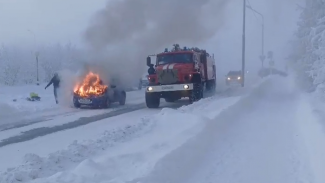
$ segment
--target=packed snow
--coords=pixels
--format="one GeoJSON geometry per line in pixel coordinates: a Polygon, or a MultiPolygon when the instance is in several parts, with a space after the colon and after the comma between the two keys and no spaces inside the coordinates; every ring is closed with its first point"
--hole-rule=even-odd
{"type": "MultiPolygon", "coordinates": [[[[12,144],[0,148],[0,182],[59,183],[86,183],[90,182],[103,183],[125,183],[194,182],[267,182],[286,182],[290,183],[303,182],[323,183],[325,179],[322,171],[325,167],[324,149],[320,144],[325,144],[324,125],[320,123],[324,117],[313,102],[313,96],[299,92],[291,77],[270,77],[262,80],[252,87],[244,88],[234,88],[223,93],[203,99],[191,105],[183,106],[179,108],[143,109],[112,117],[79,127],[50,134],[24,142],[12,144]],[[7,156],[16,157],[11,159],[7,156]]],[[[9,135],[2,131],[0,135],[3,139],[9,135]]]]}
{"type": "MultiPolygon", "coordinates": [[[[85,171],[89,168],[89,174],[96,167],[87,167],[89,163],[96,162],[97,165],[107,167],[101,171],[103,173],[110,170],[111,174],[106,174],[102,179],[111,179],[118,178],[122,180],[129,180],[145,174],[154,167],[155,163],[161,158],[182,144],[188,139],[194,136],[209,122],[219,113],[237,102],[241,96],[222,98],[216,96],[214,97],[205,99],[195,104],[182,107],[179,109],[163,108],[162,110],[153,110],[145,109],[110,118],[91,124],[74,129],[63,131],[38,138],[33,140],[4,147],[0,149],[0,161],[4,163],[0,167],[4,171],[1,177],[3,181],[16,181],[25,182],[37,178],[35,181],[43,182],[50,181],[56,182],[61,180],[72,179],[77,182],[81,179],[90,179],[93,177],[83,177],[86,175],[79,171],[85,171]],[[15,155],[15,160],[9,160],[5,158],[8,152],[15,155]],[[136,172],[130,171],[137,166],[139,171],[136,172]],[[126,169],[125,163],[133,165],[126,169]],[[132,163],[136,157],[141,158],[136,162],[132,163]],[[9,167],[16,167],[16,168],[5,170],[9,167]],[[131,176],[125,177],[126,172],[131,176]],[[51,147],[45,148],[49,143],[51,147]]],[[[100,172],[93,172],[96,174],[100,174],[100,172]]]]}
{"type": "Polygon", "coordinates": [[[148,176],[134,180],[134,183],[139,182],[143,183],[156,182],[167,182],[171,183],[182,182],[194,183],[201,182],[223,182],[227,183],[238,182],[271,182],[284,182],[288,183],[305,182],[311,182],[320,183],[325,181],[323,171],[325,167],[324,157],[325,149],[321,144],[324,144],[325,138],[324,131],[319,119],[315,114],[308,98],[297,91],[290,79],[274,78],[264,83],[247,97],[242,99],[223,113],[220,114],[215,118],[213,123],[209,123],[202,131],[202,132],[159,162],[153,171],[148,176]]]}
{"type": "MultiPolygon", "coordinates": [[[[46,91],[44,88],[46,84],[41,85],[31,85],[9,86],[1,86],[0,97],[1,97],[0,106],[2,110],[0,114],[0,130],[10,129],[14,127],[27,125],[33,123],[37,123],[42,121],[46,121],[51,124],[56,125],[63,123],[70,122],[79,118],[92,116],[105,113],[116,110],[121,108],[121,107],[109,109],[97,110],[85,110],[87,109],[80,110],[73,107],[72,100],[72,93],[67,94],[66,101],[61,104],[56,104],[55,101],[52,87],[49,87],[46,91]],[[33,92],[36,93],[41,97],[41,101],[29,101],[25,99],[33,92]]],[[[133,91],[127,92],[127,101],[126,106],[143,103],[144,91],[142,90],[133,91]]],[[[33,128],[43,126],[47,123],[37,124],[29,128],[33,128]]]]}
{"type": "MultiPolygon", "coordinates": [[[[55,26],[43,12],[40,20],[35,12],[29,14],[37,21],[46,21],[47,25],[31,26],[33,22],[23,20],[24,16],[11,17],[9,24],[21,25],[20,33],[10,33],[15,38],[10,41],[10,35],[5,33],[0,50],[0,183],[217,183],[325,183],[325,123],[325,25],[325,0],[281,1],[247,2],[246,57],[245,68],[254,70],[245,74],[245,87],[225,87],[223,73],[230,69],[239,69],[241,58],[241,25],[242,3],[237,1],[188,1],[188,6],[181,9],[173,3],[147,0],[147,6],[135,6],[134,1],[118,1],[110,3],[96,13],[88,27],[84,30],[83,41],[76,44],[77,39],[67,44],[51,44],[61,36],[47,36],[58,30],[49,27],[60,27],[66,17],[75,13],[69,9],[58,18],[59,26],[55,26]],[[189,105],[185,100],[169,104],[163,101],[159,109],[146,109],[143,90],[128,92],[126,106],[115,105],[109,109],[77,109],[72,106],[71,93],[72,82],[84,67],[98,65],[105,76],[113,76],[129,88],[136,85],[145,69],[145,55],[161,51],[172,42],[185,42],[192,44],[183,46],[202,46],[216,56],[218,81],[216,94],[189,105]],[[267,68],[268,61],[275,60],[275,68],[293,69],[288,72],[297,76],[281,77],[272,76],[262,79],[255,77],[259,68],[260,42],[262,42],[262,56],[266,53],[267,58],[263,66],[267,68]],[[58,70],[67,90],[60,93],[60,105],[55,103],[52,86],[45,90],[45,85],[58,70]],[[25,100],[32,91],[40,95],[41,101],[32,102],[25,100]],[[32,47],[22,31],[32,35],[34,42],[32,47]],[[153,7],[160,7],[170,12],[147,10],[153,7]],[[260,14],[267,29],[262,30],[260,14]],[[121,23],[119,19],[138,23],[121,23]],[[265,38],[265,43],[260,36],[261,29],[265,38]],[[288,39],[292,38],[291,43],[286,45],[288,39]],[[292,46],[289,55],[287,46],[292,46]],[[175,21],[169,21],[172,15],[175,21]],[[292,31],[297,28],[293,36],[292,31]]],[[[72,30],[68,24],[62,34],[78,35],[72,32],[82,28],[74,25],[72,30]]],[[[85,27],[83,17],[77,24],[85,27]]],[[[38,10],[50,8],[39,4],[38,10]]],[[[20,9],[15,15],[26,14],[20,9]]]]}

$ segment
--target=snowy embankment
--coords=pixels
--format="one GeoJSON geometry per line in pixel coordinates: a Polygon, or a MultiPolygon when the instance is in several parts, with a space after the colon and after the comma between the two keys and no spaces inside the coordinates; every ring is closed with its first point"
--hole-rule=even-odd
{"type": "MultiPolygon", "coordinates": [[[[87,117],[101,114],[109,112],[121,108],[121,107],[109,109],[97,110],[84,110],[75,109],[72,105],[72,96],[67,95],[63,97],[66,97],[65,101],[58,105],[55,102],[53,92],[53,88],[51,87],[46,90],[44,89],[44,85],[36,86],[38,85],[26,85],[22,86],[1,86],[0,97],[0,106],[1,110],[0,117],[0,130],[11,128],[17,126],[21,126],[34,123],[41,121],[47,121],[52,120],[51,123],[58,125],[60,122],[54,122],[60,120],[62,124],[65,121],[72,121],[77,119],[81,117],[87,117]],[[41,101],[35,101],[33,102],[25,100],[31,92],[35,92],[41,97],[41,101]],[[63,117],[66,119],[58,119],[63,117]]],[[[144,90],[136,91],[127,92],[127,98],[126,107],[130,105],[136,104],[140,104],[144,102],[144,90]]]]}
{"type": "Polygon", "coordinates": [[[257,182],[272,183],[277,182],[294,183],[301,182],[325,183],[324,171],[325,167],[324,148],[325,140],[324,129],[319,120],[313,111],[309,98],[299,92],[289,78],[279,78],[275,77],[264,83],[247,97],[243,98],[227,110],[221,113],[196,136],[171,153],[160,160],[154,170],[147,176],[128,182],[129,183],[163,183],[167,182],[172,183],[184,182],[188,183],[207,182],[257,182]]]}
{"type": "Polygon", "coordinates": [[[3,106],[7,106],[7,110],[4,112],[8,112],[7,114],[3,113],[0,114],[2,115],[17,114],[17,113],[22,112],[27,114],[28,113],[29,113],[51,109],[55,109],[59,107],[55,103],[52,87],[47,89],[47,90],[44,89],[45,85],[23,85],[21,86],[1,86],[0,97],[1,98],[0,103],[3,106]],[[32,92],[36,93],[41,97],[41,101],[39,102],[35,102],[27,101],[26,99],[32,92]]]}
{"type": "MultiPolygon", "coordinates": [[[[71,92],[60,98],[62,104],[59,105],[55,104],[54,94],[52,86],[45,90],[45,84],[41,85],[32,85],[10,86],[0,86],[1,90],[0,91],[0,106],[5,108],[5,112],[1,113],[0,117],[7,116],[20,113],[27,114],[37,112],[47,112],[64,108],[66,110],[73,107],[72,102],[72,94],[71,92]],[[26,99],[32,92],[37,93],[41,97],[41,101],[34,101],[36,102],[27,101],[26,99]]],[[[127,97],[131,97],[131,103],[138,103],[141,99],[143,103],[144,90],[134,91],[127,92],[127,97]],[[143,95],[139,95],[140,92],[143,95]]]]}
{"type": "Polygon", "coordinates": [[[300,96],[300,101],[297,112],[300,115],[297,115],[297,121],[299,125],[299,129],[302,135],[302,140],[307,148],[307,154],[310,161],[310,165],[314,176],[313,178],[315,183],[321,183],[325,182],[325,176],[324,172],[325,168],[325,145],[324,147],[325,141],[325,105],[324,98],[324,93],[321,99],[318,93],[314,93],[310,95],[305,94],[300,96]]]}
{"type": "Polygon", "coordinates": [[[211,97],[200,101],[192,105],[182,107],[179,109],[173,109],[165,108],[160,111],[145,109],[123,115],[110,118],[91,124],[77,128],[60,132],[26,142],[12,145],[7,147],[0,148],[1,167],[2,171],[5,167],[16,167],[5,170],[0,174],[0,182],[60,182],[79,183],[93,181],[99,182],[104,181],[125,181],[146,175],[153,169],[158,160],[180,146],[203,129],[207,123],[210,123],[213,118],[221,112],[238,101],[241,97],[235,97],[223,98],[211,97]],[[15,160],[10,161],[3,158],[9,154],[18,158],[23,156],[23,163],[21,166],[21,161],[15,160]],[[72,143],[66,148],[68,142],[72,143]],[[80,140],[74,142],[72,142],[76,139],[80,140]],[[23,153],[31,153],[26,155],[23,153]]]}

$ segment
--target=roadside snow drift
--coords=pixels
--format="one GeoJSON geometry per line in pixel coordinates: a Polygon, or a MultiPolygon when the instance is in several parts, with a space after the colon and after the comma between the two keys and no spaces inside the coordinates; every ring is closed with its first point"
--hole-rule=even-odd
{"type": "Polygon", "coordinates": [[[315,183],[321,183],[325,182],[325,176],[324,172],[325,168],[325,145],[324,147],[325,141],[325,135],[324,131],[325,127],[324,118],[325,113],[324,113],[324,109],[321,109],[323,112],[322,114],[316,113],[319,109],[313,110],[317,106],[311,104],[310,96],[301,95],[299,105],[296,107],[298,108],[296,112],[297,119],[296,120],[298,124],[298,129],[301,134],[301,142],[305,145],[306,149],[305,151],[309,160],[309,164],[311,168],[311,173],[313,177],[315,183]]]}
{"type": "MultiPolygon", "coordinates": [[[[43,86],[38,86],[27,85],[23,86],[1,86],[0,97],[0,106],[1,110],[0,115],[0,131],[17,128],[25,126],[30,126],[30,129],[47,125],[45,122],[51,123],[51,126],[70,122],[79,118],[92,116],[118,110],[123,108],[127,108],[133,105],[138,105],[144,103],[144,91],[140,90],[127,92],[127,100],[125,106],[114,105],[109,109],[96,110],[88,109],[77,109],[72,106],[72,99],[70,95],[71,93],[62,94],[63,99],[59,100],[65,100],[65,102],[61,102],[59,105],[55,104],[53,93],[53,88],[49,88],[44,90],[43,86]],[[41,97],[41,101],[27,101],[25,97],[28,97],[30,92],[35,92],[41,97]],[[12,100],[16,98],[16,102],[12,100]]],[[[22,132],[18,128],[16,131],[22,132]]],[[[29,129],[23,129],[26,131],[29,129]]],[[[4,134],[0,134],[1,137],[4,134]]]]}
{"type": "Polygon", "coordinates": [[[1,101],[0,103],[5,104],[9,106],[13,109],[16,109],[16,112],[34,112],[49,109],[51,109],[56,107],[59,106],[55,104],[54,96],[52,87],[50,87],[46,90],[44,89],[45,85],[23,85],[21,86],[1,86],[0,97],[1,97],[1,101]],[[41,101],[34,101],[36,102],[27,101],[26,99],[32,92],[36,93],[41,97],[41,101]]]}
{"type": "MultiPolygon", "coordinates": [[[[176,109],[165,108],[159,111],[144,109],[142,114],[135,118],[127,118],[128,114],[123,115],[123,119],[129,121],[126,126],[112,129],[109,124],[116,118],[109,118],[97,123],[87,129],[96,129],[92,127],[97,125],[98,133],[104,132],[100,137],[80,142],[76,141],[66,149],[51,154],[45,157],[41,157],[36,154],[28,154],[24,157],[23,164],[20,166],[8,169],[0,174],[0,182],[29,182],[29,181],[42,183],[47,182],[67,182],[71,183],[96,182],[117,182],[130,181],[136,178],[147,175],[152,171],[159,160],[180,146],[200,132],[211,120],[221,112],[238,101],[240,97],[221,98],[211,97],[191,105],[176,109]],[[146,115],[153,113],[153,115],[146,115]]],[[[73,129],[66,132],[71,134],[77,136],[78,129],[73,129]]],[[[45,148],[49,144],[43,144],[45,148]]],[[[60,136],[59,132],[56,136],[60,136]]]]}
{"type": "Polygon", "coordinates": [[[231,183],[236,182],[249,183],[254,182],[273,183],[277,182],[290,183],[308,183],[312,182],[319,183],[325,182],[324,174],[325,164],[324,132],[312,111],[307,99],[297,91],[290,78],[281,78],[275,77],[268,80],[255,90],[247,97],[243,98],[234,105],[221,113],[202,130],[196,137],[191,139],[159,161],[152,172],[147,176],[136,179],[127,183],[178,183],[182,182],[191,183],[208,183],[212,182],[231,183]]]}

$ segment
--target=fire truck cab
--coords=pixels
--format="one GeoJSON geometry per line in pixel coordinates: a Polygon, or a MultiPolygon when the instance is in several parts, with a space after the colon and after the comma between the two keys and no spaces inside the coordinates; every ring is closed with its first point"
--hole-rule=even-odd
{"type": "Polygon", "coordinates": [[[154,55],[147,56],[147,66],[152,69],[153,64],[154,66],[155,72],[149,72],[148,79],[149,83],[146,88],[145,99],[148,108],[155,108],[159,107],[161,98],[164,98],[168,102],[173,102],[185,97],[189,99],[190,103],[200,100],[203,96],[204,89],[209,90],[215,90],[216,84],[216,70],[214,58],[205,51],[197,48],[185,48],[181,49],[178,44],[175,44],[173,49],[170,51],[166,48],[164,52],[154,55]],[[154,64],[151,61],[151,56],[156,56],[156,60],[154,64]]]}

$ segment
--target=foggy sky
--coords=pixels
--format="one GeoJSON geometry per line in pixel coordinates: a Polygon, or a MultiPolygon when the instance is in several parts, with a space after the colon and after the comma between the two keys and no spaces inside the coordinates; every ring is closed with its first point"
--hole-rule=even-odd
{"type": "Polygon", "coordinates": [[[80,39],[82,32],[88,25],[90,17],[99,9],[104,6],[105,6],[106,0],[97,0],[93,1],[87,0],[0,0],[0,43],[13,44],[22,44],[35,45],[35,41],[42,44],[48,44],[60,42],[64,43],[69,41],[80,44],[80,39]]]}
{"type": "MultiPolygon", "coordinates": [[[[84,0],[0,0],[0,43],[13,44],[29,45],[60,42],[64,43],[69,41],[82,46],[82,35],[89,24],[89,21],[98,10],[105,8],[106,4],[106,0],[98,0],[94,1],[84,0]],[[29,32],[30,29],[33,33],[29,32]]],[[[299,0],[250,0],[252,7],[265,15],[265,53],[270,50],[274,51],[277,63],[283,62],[288,50],[287,41],[293,37],[293,33],[296,29],[297,13],[295,4],[299,0]]],[[[242,1],[234,0],[227,5],[226,13],[217,19],[223,19],[223,26],[217,28],[219,29],[215,37],[198,46],[204,47],[210,52],[215,54],[219,64],[218,68],[223,70],[236,69],[240,69],[241,55],[242,17],[242,1]]],[[[254,69],[260,66],[259,56],[261,51],[261,21],[258,15],[255,16],[250,10],[247,10],[246,51],[247,69],[254,69]]],[[[207,17],[208,20],[213,19],[213,17],[207,17]]]]}

